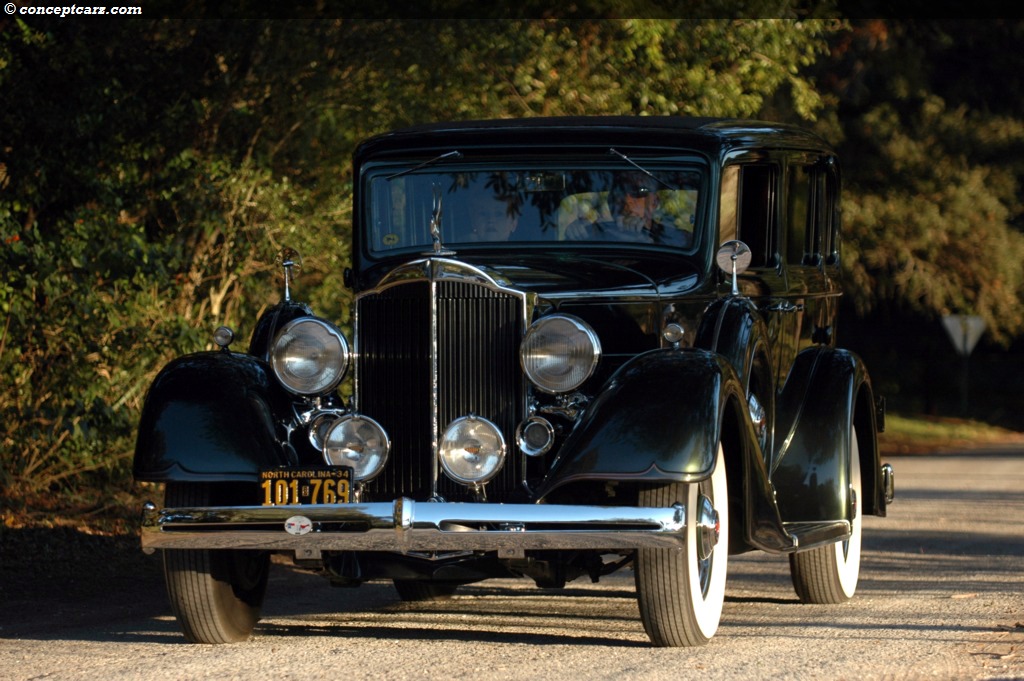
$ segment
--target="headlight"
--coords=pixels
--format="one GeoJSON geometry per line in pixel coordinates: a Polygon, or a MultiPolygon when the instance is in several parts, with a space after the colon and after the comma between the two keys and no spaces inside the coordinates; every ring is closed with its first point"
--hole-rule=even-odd
{"type": "Polygon", "coordinates": [[[341,332],[323,320],[310,317],[302,317],[286,324],[278,334],[273,344],[271,354],[271,365],[276,377],[288,391],[303,395],[315,395],[328,393],[336,388],[346,373],[349,360],[349,350],[347,342],[341,332]]]}
{"type": "Polygon", "coordinates": [[[446,474],[453,479],[466,485],[483,484],[496,475],[505,459],[506,444],[498,427],[486,419],[470,415],[457,419],[450,424],[444,434],[439,451],[440,462],[446,474]]]}
{"type": "Polygon", "coordinates": [[[324,439],[323,454],[328,465],[348,466],[352,467],[355,481],[370,481],[379,474],[387,461],[390,445],[386,432],[376,421],[364,416],[354,415],[341,418],[330,427],[324,439]]]}
{"type": "Polygon", "coordinates": [[[576,389],[591,376],[598,362],[601,351],[599,340],[591,327],[580,319],[565,315],[552,315],[541,319],[532,325],[525,335],[520,351],[522,367],[530,381],[543,391],[550,393],[562,393],[576,389]]]}

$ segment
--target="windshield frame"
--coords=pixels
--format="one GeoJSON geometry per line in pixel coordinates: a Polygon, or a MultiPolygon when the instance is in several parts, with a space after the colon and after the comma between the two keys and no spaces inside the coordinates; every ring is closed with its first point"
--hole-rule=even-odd
{"type": "Polygon", "coordinates": [[[515,159],[504,157],[466,157],[452,153],[442,161],[424,163],[423,157],[367,161],[360,170],[358,223],[360,230],[361,255],[369,261],[387,260],[397,256],[423,255],[500,250],[535,250],[540,247],[560,252],[564,250],[641,248],[693,255],[707,237],[707,217],[713,205],[711,164],[705,156],[697,153],[652,157],[631,155],[627,160],[608,153],[600,156],[515,159]],[[595,181],[591,187],[606,203],[613,193],[612,178],[643,177],[658,194],[659,209],[664,203],[663,196],[673,200],[677,212],[672,218],[678,231],[690,231],[689,242],[676,237],[672,243],[636,237],[611,238],[605,231],[579,238],[566,236],[564,205],[568,198],[577,198],[587,178],[595,181]],[[514,234],[506,240],[491,238],[472,242],[466,230],[465,212],[457,219],[458,199],[467,200],[473,193],[455,196],[445,182],[458,184],[457,177],[468,178],[466,186],[459,186],[458,191],[468,190],[471,182],[479,190],[481,178],[486,175],[515,177],[504,189],[516,190],[519,202],[509,199],[506,211],[510,219],[519,210],[514,234]],[[402,214],[404,236],[394,229],[396,209],[402,214]],[[429,235],[432,224],[438,228],[438,240],[429,235]],[[689,230],[679,228],[682,219],[689,219],[689,230]],[[679,209],[679,200],[692,201],[692,205],[679,209]],[[527,218],[521,211],[524,206],[535,213],[527,218]],[[559,177],[574,179],[558,186],[559,177]],[[553,221],[555,204],[558,208],[557,222],[553,221]],[[431,185],[431,197],[424,192],[427,185],[431,185]],[[401,191],[403,198],[392,196],[401,191]]]}

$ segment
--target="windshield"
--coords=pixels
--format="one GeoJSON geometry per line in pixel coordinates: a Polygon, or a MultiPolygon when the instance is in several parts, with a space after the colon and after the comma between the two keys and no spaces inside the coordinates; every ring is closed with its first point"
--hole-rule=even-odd
{"type": "Polygon", "coordinates": [[[435,232],[444,248],[455,249],[510,242],[541,242],[551,245],[577,243],[635,243],[690,250],[695,244],[695,228],[706,173],[699,167],[639,169],[635,167],[603,168],[556,167],[514,170],[413,168],[390,166],[370,170],[365,181],[369,231],[368,247],[375,256],[412,248],[423,250],[435,247],[435,232]]]}

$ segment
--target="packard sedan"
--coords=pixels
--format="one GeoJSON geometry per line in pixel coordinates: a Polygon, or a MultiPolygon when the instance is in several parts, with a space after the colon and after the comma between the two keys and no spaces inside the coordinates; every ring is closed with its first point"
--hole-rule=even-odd
{"type": "Polygon", "coordinates": [[[166,484],[164,505],[144,505],[142,548],[161,551],[171,607],[188,641],[218,643],[248,639],[258,620],[273,552],[342,586],[389,579],[403,600],[448,599],[465,585],[491,578],[520,577],[554,589],[582,576],[596,581],[617,570],[632,571],[643,626],[656,646],[695,646],[710,640],[720,624],[730,555],[756,550],[788,557],[795,592],[804,603],[840,603],[854,596],[860,570],[862,517],[885,515],[894,491],[892,468],[880,462],[877,441],[885,411],[860,357],[838,345],[836,320],[840,287],[840,166],[833,149],[813,134],[784,125],[719,119],[593,117],[440,123],[383,134],[360,144],[354,156],[352,268],[344,274],[355,299],[351,327],[344,330],[294,298],[296,253],[282,253],[283,296],[256,321],[247,349],[235,350],[229,328],[214,333],[220,349],[181,357],[164,368],[150,388],[140,423],[134,465],[136,479],[166,484]]]}

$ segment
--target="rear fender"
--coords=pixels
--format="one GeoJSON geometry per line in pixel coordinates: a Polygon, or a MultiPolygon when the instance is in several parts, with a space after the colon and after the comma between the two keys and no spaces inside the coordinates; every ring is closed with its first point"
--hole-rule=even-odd
{"type": "Polygon", "coordinates": [[[290,399],[272,377],[270,368],[265,362],[249,355],[222,351],[192,354],[172,361],[158,374],[147,395],[140,421],[133,467],[135,479],[145,481],[256,481],[259,469],[283,465],[288,462],[283,435],[275,427],[279,417],[290,412],[290,399]]]}
{"type": "Polygon", "coordinates": [[[828,521],[848,518],[850,508],[848,469],[851,430],[856,429],[861,462],[863,513],[885,515],[885,498],[881,482],[873,392],[865,366],[855,354],[845,350],[819,346],[802,351],[793,366],[784,388],[779,397],[775,448],[779,456],[770,477],[777,491],[780,513],[785,521],[828,521]]]}

